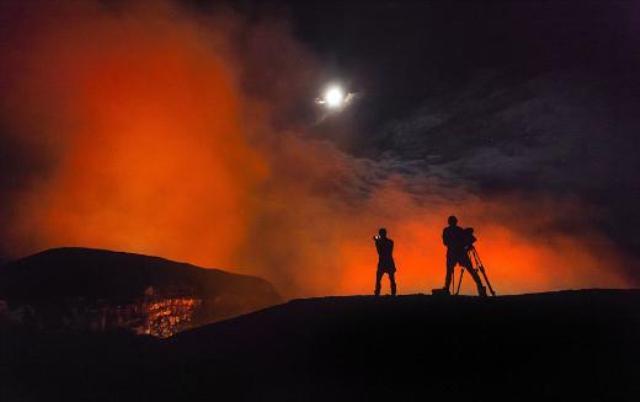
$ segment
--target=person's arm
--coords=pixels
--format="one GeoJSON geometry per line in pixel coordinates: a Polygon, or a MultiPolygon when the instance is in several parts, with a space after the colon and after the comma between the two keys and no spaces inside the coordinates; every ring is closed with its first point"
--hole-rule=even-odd
{"type": "Polygon", "coordinates": [[[443,230],[442,236],[443,244],[448,247],[449,245],[449,240],[447,234],[447,229],[443,230]]]}

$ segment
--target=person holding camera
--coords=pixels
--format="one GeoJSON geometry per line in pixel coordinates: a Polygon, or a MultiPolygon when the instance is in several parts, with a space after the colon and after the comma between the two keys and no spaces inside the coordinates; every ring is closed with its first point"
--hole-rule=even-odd
{"type": "Polygon", "coordinates": [[[385,272],[388,276],[390,281],[391,295],[395,296],[397,291],[395,277],[396,267],[393,258],[393,252],[394,242],[387,237],[387,232],[385,228],[380,228],[378,234],[373,237],[378,255],[378,263],[376,275],[375,290],[374,292],[375,296],[379,296],[381,288],[381,280],[385,272]]]}
{"type": "Polygon", "coordinates": [[[449,292],[449,290],[455,266],[459,264],[469,272],[477,286],[478,294],[483,297],[487,297],[486,289],[483,285],[477,271],[473,266],[468,253],[476,239],[473,235],[473,229],[470,228],[464,229],[457,225],[458,221],[455,216],[449,216],[448,221],[449,227],[444,228],[442,236],[443,242],[447,248],[446,261],[446,275],[444,288],[445,292],[449,292]]]}

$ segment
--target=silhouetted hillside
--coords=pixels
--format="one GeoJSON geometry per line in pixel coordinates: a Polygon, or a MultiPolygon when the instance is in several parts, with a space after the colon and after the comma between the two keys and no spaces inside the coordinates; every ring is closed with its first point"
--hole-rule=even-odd
{"type": "Polygon", "coordinates": [[[2,357],[11,382],[7,395],[52,400],[131,400],[320,401],[433,400],[470,401],[519,400],[636,400],[640,388],[638,366],[640,359],[640,291],[589,290],[501,297],[483,300],[471,297],[437,298],[428,296],[372,297],[334,297],[294,301],[251,314],[182,333],[165,340],[117,336],[110,337],[38,339],[7,337],[2,357]]]}
{"type": "Polygon", "coordinates": [[[233,274],[214,269],[205,269],[156,257],[135,254],[83,248],[59,248],[45,251],[7,264],[0,269],[0,298],[9,304],[5,308],[9,317],[41,329],[104,329],[127,328],[139,333],[167,336],[185,328],[206,324],[220,319],[265,307],[280,302],[279,296],[268,282],[259,278],[233,274]]]}
{"type": "Polygon", "coordinates": [[[466,297],[444,299],[419,296],[375,299],[370,297],[332,298],[301,300],[237,319],[183,333],[170,340],[180,362],[181,381],[196,385],[216,373],[215,367],[234,367],[223,372],[227,384],[234,384],[243,391],[241,400],[422,400],[432,398],[439,400],[492,400],[497,396],[517,400],[539,396],[546,400],[561,395],[572,396],[579,400],[635,399],[640,373],[637,369],[640,356],[640,291],[599,291],[595,290],[505,297],[485,300],[466,297]],[[252,383],[253,387],[240,387],[244,383],[252,383]]]}

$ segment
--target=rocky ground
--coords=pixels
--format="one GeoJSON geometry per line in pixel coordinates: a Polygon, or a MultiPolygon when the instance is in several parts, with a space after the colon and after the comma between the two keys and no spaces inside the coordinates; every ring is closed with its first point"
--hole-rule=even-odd
{"type": "Polygon", "coordinates": [[[40,332],[63,332],[124,330],[139,334],[167,337],[184,330],[281,303],[281,298],[270,283],[260,278],[234,274],[216,269],[206,269],[189,264],[176,262],[153,256],[86,248],[59,248],[49,250],[5,264],[0,269],[0,325],[20,326],[40,332]]]}
{"type": "Polygon", "coordinates": [[[333,297],[299,300],[186,332],[164,340],[121,334],[46,336],[22,333],[4,334],[2,345],[2,400],[215,400],[265,401],[466,400],[559,400],[635,400],[640,390],[638,363],[640,356],[640,291],[588,290],[479,299],[471,297],[442,298],[419,295],[394,297],[333,297]]]}

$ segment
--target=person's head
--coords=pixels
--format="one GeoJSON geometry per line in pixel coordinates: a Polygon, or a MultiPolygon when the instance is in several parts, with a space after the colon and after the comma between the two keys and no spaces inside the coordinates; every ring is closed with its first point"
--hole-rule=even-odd
{"type": "Polygon", "coordinates": [[[458,218],[457,220],[456,216],[455,216],[451,215],[453,216],[449,216],[448,220],[448,224],[451,226],[457,226],[458,218]]]}
{"type": "Polygon", "coordinates": [[[383,238],[385,238],[387,235],[387,230],[384,228],[380,228],[378,232],[380,237],[383,238]]]}

